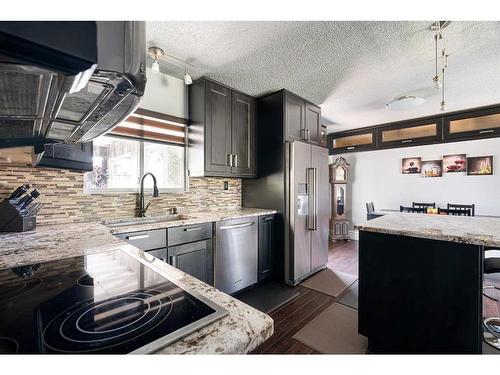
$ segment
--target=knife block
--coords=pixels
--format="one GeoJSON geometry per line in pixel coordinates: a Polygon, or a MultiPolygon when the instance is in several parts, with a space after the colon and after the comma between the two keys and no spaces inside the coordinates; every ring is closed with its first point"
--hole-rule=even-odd
{"type": "Polygon", "coordinates": [[[7,198],[0,203],[0,232],[23,232],[36,229],[36,216],[22,216],[16,207],[11,204],[7,198]]]}

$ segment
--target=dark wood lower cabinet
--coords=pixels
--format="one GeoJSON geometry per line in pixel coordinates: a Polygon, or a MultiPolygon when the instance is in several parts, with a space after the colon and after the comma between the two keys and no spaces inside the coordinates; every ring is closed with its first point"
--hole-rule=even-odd
{"type": "Polygon", "coordinates": [[[274,215],[265,216],[259,217],[259,230],[258,253],[258,282],[268,278],[272,275],[272,258],[274,243],[275,233],[275,228],[274,215]]]}
{"type": "Polygon", "coordinates": [[[171,265],[208,284],[213,285],[213,263],[212,240],[208,239],[178,246],[169,247],[167,251],[168,255],[168,261],[171,265]]]}
{"type": "Polygon", "coordinates": [[[359,307],[358,332],[369,339],[369,350],[374,353],[436,353],[441,354],[482,353],[482,266],[484,247],[476,245],[360,231],[359,238],[359,307]]]}

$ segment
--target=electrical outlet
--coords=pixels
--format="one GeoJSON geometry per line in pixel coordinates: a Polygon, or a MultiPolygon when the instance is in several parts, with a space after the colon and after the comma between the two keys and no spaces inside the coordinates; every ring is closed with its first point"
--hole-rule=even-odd
{"type": "Polygon", "coordinates": [[[224,181],[224,190],[228,190],[229,187],[228,182],[229,181],[224,181]]]}

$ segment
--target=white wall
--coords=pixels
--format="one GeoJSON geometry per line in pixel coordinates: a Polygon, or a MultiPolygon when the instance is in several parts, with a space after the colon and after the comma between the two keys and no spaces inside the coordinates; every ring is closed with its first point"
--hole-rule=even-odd
{"type": "Polygon", "coordinates": [[[140,107],[149,110],[184,118],[188,118],[188,92],[187,87],[182,80],[166,74],[161,73],[155,74],[148,67],[146,71],[147,76],[147,80],[145,92],[141,102],[140,107]]]}
{"type": "MultiPolygon", "coordinates": [[[[445,207],[447,203],[461,203],[465,204],[476,203],[476,215],[500,215],[500,138],[413,147],[345,154],[344,156],[350,164],[350,182],[348,190],[351,199],[349,212],[352,223],[357,224],[366,220],[366,208],[365,203],[373,201],[376,209],[399,209],[399,205],[410,206],[413,201],[428,202],[435,202],[440,207],[445,207]],[[443,155],[464,153],[468,156],[479,156],[494,155],[493,162],[494,175],[488,176],[468,176],[462,173],[443,174],[443,177],[425,178],[418,175],[401,175],[401,159],[407,157],[420,157],[424,160],[441,159],[443,155]]],[[[338,156],[330,156],[330,163],[338,156]]]]}

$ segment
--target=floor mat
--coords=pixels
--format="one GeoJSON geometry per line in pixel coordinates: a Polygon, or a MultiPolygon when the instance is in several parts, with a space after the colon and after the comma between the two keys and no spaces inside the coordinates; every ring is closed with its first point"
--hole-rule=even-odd
{"type": "Polygon", "coordinates": [[[278,282],[272,281],[266,281],[264,282],[233,296],[237,299],[265,313],[268,313],[273,310],[297,296],[300,294],[293,288],[278,282]]]}
{"type": "Polygon", "coordinates": [[[356,280],[340,298],[337,302],[355,309],[358,310],[358,280],[356,280]]]}
{"type": "Polygon", "coordinates": [[[323,354],[362,354],[366,353],[368,341],[366,337],[358,334],[358,315],[356,310],[338,303],[334,303],[293,336],[293,338],[323,354]]]}
{"type": "Polygon", "coordinates": [[[304,286],[304,287],[316,290],[334,297],[338,297],[340,294],[357,280],[357,276],[352,275],[345,273],[333,270],[327,267],[323,270],[303,281],[300,285],[304,286]]]}

